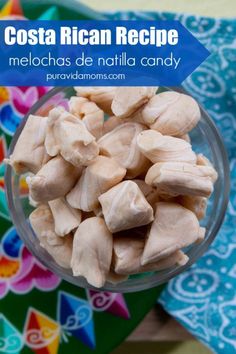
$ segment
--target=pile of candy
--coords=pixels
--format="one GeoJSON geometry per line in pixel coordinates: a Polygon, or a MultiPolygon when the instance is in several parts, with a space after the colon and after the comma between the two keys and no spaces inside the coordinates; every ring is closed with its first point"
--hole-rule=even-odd
{"type": "Polygon", "coordinates": [[[172,91],[157,93],[157,87],[76,87],[77,96],[70,98],[68,111],[61,107],[56,107],[49,112],[48,117],[30,116],[27,121],[18,140],[13,153],[7,161],[14,169],[17,174],[28,173],[27,179],[30,202],[36,209],[30,214],[30,222],[41,244],[61,267],[72,268],[74,276],[84,276],[92,286],[102,287],[106,281],[115,283],[125,280],[131,274],[162,270],[177,265],[185,265],[189,258],[181,250],[204,239],[205,229],[200,226],[199,221],[204,217],[207,205],[207,200],[212,193],[217,174],[208,159],[201,154],[197,155],[192,149],[188,132],[196,126],[201,116],[198,105],[192,97],[172,91]],[[110,117],[104,120],[105,113],[110,117]]]}

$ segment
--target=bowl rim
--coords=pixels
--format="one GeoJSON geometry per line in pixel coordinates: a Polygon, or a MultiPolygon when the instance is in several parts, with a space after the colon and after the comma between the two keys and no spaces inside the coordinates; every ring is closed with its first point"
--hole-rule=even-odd
{"type": "MultiPolygon", "coordinates": [[[[60,268],[56,264],[47,262],[37,256],[35,248],[31,242],[26,245],[35,258],[39,260],[44,266],[64,280],[65,280],[74,285],[88,289],[103,291],[118,292],[125,293],[145,290],[165,283],[188,269],[203,255],[215,238],[223,222],[226,212],[229,199],[230,189],[230,172],[228,156],[226,150],[223,140],[215,124],[206,111],[198,102],[201,112],[201,113],[215,136],[217,144],[221,152],[225,179],[224,182],[224,191],[221,208],[221,212],[213,228],[209,237],[203,242],[196,247],[196,251],[185,265],[176,267],[172,270],[168,270],[168,280],[160,274],[160,278],[157,279],[156,274],[149,277],[149,281],[140,284],[140,278],[132,279],[132,285],[129,286],[123,282],[116,284],[106,282],[105,286],[99,289],[92,286],[82,277],[75,277],[66,270],[63,269],[63,277],[60,273],[60,268]],[[77,284],[76,279],[79,279],[79,284],[77,284]]],[[[10,216],[19,235],[25,244],[25,239],[24,237],[25,231],[23,226],[18,217],[14,204],[14,200],[13,189],[11,188],[13,168],[8,164],[5,171],[6,191],[6,195],[10,216]]],[[[20,134],[30,114],[35,114],[43,104],[44,104],[51,98],[62,91],[64,91],[72,88],[72,86],[68,86],[66,87],[56,87],[50,90],[36,102],[22,120],[11,141],[8,151],[8,156],[12,152],[20,134]]],[[[181,87],[170,87],[169,90],[180,92],[192,96],[191,94],[181,87]]]]}

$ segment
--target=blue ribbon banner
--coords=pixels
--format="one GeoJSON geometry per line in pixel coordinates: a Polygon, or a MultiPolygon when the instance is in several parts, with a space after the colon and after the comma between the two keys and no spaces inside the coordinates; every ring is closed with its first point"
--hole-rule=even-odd
{"type": "Polygon", "coordinates": [[[179,21],[0,21],[0,44],[1,54],[0,77],[0,85],[9,86],[68,86],[73,85],[90,86],[178,86],[210,55],[208,51],[179,21]]]}

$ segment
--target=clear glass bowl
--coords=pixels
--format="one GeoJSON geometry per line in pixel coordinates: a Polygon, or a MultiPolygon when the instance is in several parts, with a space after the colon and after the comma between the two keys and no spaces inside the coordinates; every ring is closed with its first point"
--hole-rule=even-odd
{"type": "MultiPolygon", "coordinates": [[[[219,176],[215,186],[214,192],[210,198],[206,216],[200,224],[206,228],[206,237],[202,243],[188,247],[185,251],[189,258],[189,262],[183,266],[176,266],[166,270],[156,272],[152,272],[131,276],[128,280],[116,285],[107,282],[101,290],[105,291],[124,292],[130,292],[139,291],[159,285],[169,280],[189,268],[207,249],[214,239],[222,223],[228,202],[229,190],[229,167],[228,160],[224,145],[215,125],[205,111],[201,108],[202,117],[198,125],[190,134],[193,147],[196,152],[201,152],[211,160],[219,176]]],[[[28,218],[29,214],[32,209],[29,204],[27,199],[22,197],[20,193],[20,177],[16,175],[11,167],[7,165],[5,176],[6,189],[9,208],[12,219],[20,236],[30,251],[42,264],[65,280],[74,284],[80,287],[88,288],[92,288],[83,277],[73,277],[71,270],[66,270],[57,265],[48,253],[39,245],[39,241],[29,225],[28,218]]],[[[56,88],[52,90],[38,101],[31,109],[17,130],[10,145],[9,154],[11,154],[27,119],[30,114],[46,115],[51,108],[63,104],[65,105],[70,97],[75,94],[73,88],[68,87],[64,88],[56,88]]],[[[180,92],[184,92],[181,88],[174,89],[180,92]]]]}

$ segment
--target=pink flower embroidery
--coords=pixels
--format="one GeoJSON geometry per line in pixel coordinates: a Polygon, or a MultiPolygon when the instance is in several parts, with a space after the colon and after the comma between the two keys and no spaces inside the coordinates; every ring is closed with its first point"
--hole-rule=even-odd
{"type": "MultiPolygon", "coordinates": [[[[0,298],[2,298],[9,292],[7,291],[12,291],[17,294],[24,294],[30,292],[34,288],[43,291],[50,291],[55,289],[60,283],[61,279],[51,272],[36,260],[27,249],[24,245],[23,247],[21,257],[19,271],[18,269],[17,273],[10,277],[0,277],[0,298]]],[[[8,259],[9,264],[14,261],[8,259]]]]}
{"type": "Polygon", "coordinates": [[[11,99],[13,106],[17,112],[21,114],[21,115],[25,115],[33,105],[41,97],[48,91],[48,88],[40,87],[10,87],[9,89],[10,91],[11,99]]]}

